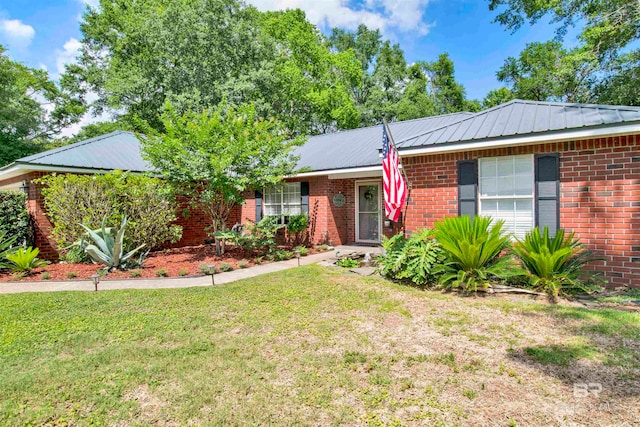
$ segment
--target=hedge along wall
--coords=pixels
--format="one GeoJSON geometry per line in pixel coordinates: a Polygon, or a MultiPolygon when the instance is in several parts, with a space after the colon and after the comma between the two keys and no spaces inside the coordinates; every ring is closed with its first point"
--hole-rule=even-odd
{"type": "Polygon", "coordinates": [[[175,242],[181,238],[182,228],[175,224],[177,207],[176,198],[169,188],[159,179],[115,171],[117,172],[101,175],[48,175],[38,180],[38,184],[43,186],[42,191],[47,216],[54,225],[51,235],[55,240],[59,248],[65,248],[81,238],[84,232],[80,224],[84,224],[93,229],[98,229],[106,216],[107,226],[118,227],[124,215],[129,219],[125,236],[125,245],[130,246],[137,246],[144,243],[148,249],[157,248],[166,243],[175,242]]]}
{"type": "Polygon", "coordinates": [[[6,238],[16,238],[16,244],[32,244],[33,236],[30,217],[26,205],[27,195],[21,192],[8,190],[9,191],[0,190],[0,234],[6,233],[6,238]]]}

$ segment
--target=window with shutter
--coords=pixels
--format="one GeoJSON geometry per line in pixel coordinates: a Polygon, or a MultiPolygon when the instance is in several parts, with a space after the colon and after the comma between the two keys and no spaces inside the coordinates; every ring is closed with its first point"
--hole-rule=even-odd
{"type": "Polygon", "coordinates": [[[264,194],[264,216],[275,216],[279,217],[281,223],[286,223],[286,217],[293,215],[297,215],[303,212],[302,205],[301,182],[293,182],[275,185],[265,189],[264,194]]]}
{"type": "Polygon", "coordinates": [[[505,156],[479,159],[479,213],[483,216],[489,216],[496,220],[504,220],[505,230],[517,237],[521,238],[534,227],[534,163],[532,155],[519,155],[515,156],[505,156]]]}

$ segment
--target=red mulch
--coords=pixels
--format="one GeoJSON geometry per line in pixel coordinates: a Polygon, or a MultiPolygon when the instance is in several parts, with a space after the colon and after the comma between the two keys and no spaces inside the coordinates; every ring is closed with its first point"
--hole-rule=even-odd
{"type": "MultiPolygon", "coordinates": [[[[168,277],[179,277],[182,270],[182,276],[189,275],[202,275],[199,269],[200,264],[215,264],[218,268],[223,262],[232,265],[234,269],[238,269],[240,261],[244,261],[248,267],[255,265],[254,259],[240,248],[228,248],[223,256],[215,256],[215,248],[211,244],[162,250],[150,253],[145,260],[143,268],[135,269],[140,272],[139,278],[158,278],[157,271],[161,269],[166,270],[168,277]]],[[[45,271],[49,273],[49,280],[53,281],[66,280],[89,280],[98,270],[100,266],[96,264],[79,264],[53,263],[45,267],[34,270],[31,274],[21,279],[17,279],[12,273],[4,271],[0,273],[0,282],[17,281],[38,281],[43,280],[42,275],[45,271]]],[[[115,271],[110,273],[103,278],[112,279],[132,278],[131,271],[115,271]]],[[[318,253],[317,249],[309,249],[309,254],[318,253]]],[[[266,258],[262,263],[267,263],[266,258]]]]}

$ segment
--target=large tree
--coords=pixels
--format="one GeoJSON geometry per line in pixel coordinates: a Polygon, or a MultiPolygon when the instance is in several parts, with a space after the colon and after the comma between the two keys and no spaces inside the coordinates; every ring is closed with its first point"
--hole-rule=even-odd
{"type": "Polygon", "coordinates": [[[45,147],[45,143],[60,132],[63,128],[77,121],[85,110],[82,103],[62,91],[56,83],[50,80],[46,71],[33,69],[11,60],[5,52],[4,48],[0,44],[0,166],[4,165],[24,156],[40,151],[45,147]]]}
{"type": "Polygon", "coordinates": [[[238,0],[101,0],[99,8],[87,10],[82,25],[82,54],[78,64],[68,68],[67,83],[78,92],[94,91],[100,99],[94,104],[95,112],[108,108],[121,112],[124,118],[138,116],[160,132],[163,125],[158,118],[167,99],[180,111],[214,107],[224,98],[235,104],[253,102],[261,116],[278,118],[295,134],[320,132],[331,129],[355,127],[359,121],[358,113],[348,93],[348,86],[357,83],[360,76],[358,62],[352,52],[336,54],[327,50],[323,35],[306,20],[301,10],[262,13],[238,0]]]}
{"type": "Polygon", "coordinates": [[[274,184],[293,172],[297,159],[292,156],[292,149],[305,141],[301,137],[291,139],[282,123],[273,119],[266,120],[260,117],[252,103],[234,107],[223,101],[214,109],[206,109],[198,112],[188,111],[180,113],[168,102],[160,118],[165,132],[160,134],[148,129],[149,136],[141,139],[143,153],[157,171],[183,195],[202,208],[211,219],[211,232],[224,231],[230,214],[234,207],[244,202],[245,192],[274,184]]]}

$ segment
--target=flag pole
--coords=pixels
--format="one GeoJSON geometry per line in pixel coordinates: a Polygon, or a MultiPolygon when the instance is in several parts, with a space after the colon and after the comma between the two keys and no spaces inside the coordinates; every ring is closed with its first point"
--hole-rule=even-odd
{"type": "Polygon", "coordinates": [[[395,152],[398,159],[399,165],[406,183],[407,185],[407,196],[404,208],[403,220],[402,227],[403,234],[406,238],[406,214],[411,194],[412,187],[411,183],[408,178],[405,170],[402,164],[401,158],[397,149],[396,144],[385,117],[383,115],[383,123],[386,129],[392,148],[395,152]]]}

